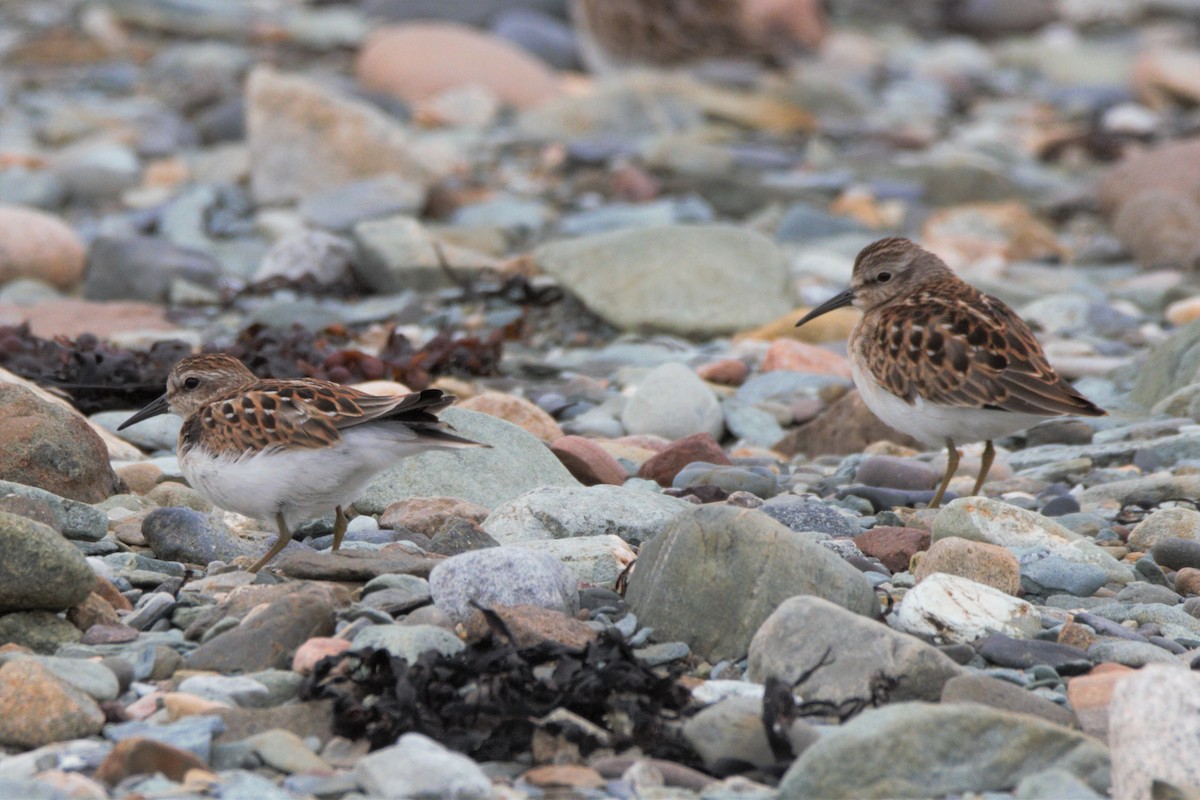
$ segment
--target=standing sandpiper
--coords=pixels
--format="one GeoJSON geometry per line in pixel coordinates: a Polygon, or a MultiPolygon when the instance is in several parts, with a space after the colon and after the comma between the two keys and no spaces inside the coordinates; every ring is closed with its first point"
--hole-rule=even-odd
{"type": "Polygon", "coordinates": [[[334,509],[335,515],[333,550],[338,550],[348,522],[342,510],[355,500],[375,475],[399,459],[433,449],[485,446],[448,432],[449,426],[435,415],[456,399],[434,388],[401,396],[376,396],[323,380],[260,380],[240,361],[223,353],[185,356],[169,374],[166,393],[124,422],[118,430],[169,411],[185,417],[177,443],[181,470],[191,486],[216,506],[277,524],[280,538],[249,571],[256,572],[287,546],[296,525],[334,509]]]}
{"type": "Polygon", "coordinates": [[[993,439],[1022,430],[1046,418],[1067,415],[1101,416],[1107,413],[1080,394],[1051,367],[1028,325],[1000,300],[983,293],[958,278],[940,258],[904,238],[885,238],[865,247],[855,259],[850,288],[810,311],[797,326],[838,308],[853,304],[865,313],[850,333],[848,346],[854,382],[867,406],[885,423],[932,446],[945,444],[948,454],[947,470],[929,507],[938,508],[959,462],[958,444],[987,441],[973,493],[978,495],[994,459],[993,439]]]}

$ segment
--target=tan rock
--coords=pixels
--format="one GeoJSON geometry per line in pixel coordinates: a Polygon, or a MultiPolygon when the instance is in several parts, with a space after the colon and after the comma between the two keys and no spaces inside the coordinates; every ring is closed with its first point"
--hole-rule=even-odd
{"type": "Polygon", "coordinates": [[[143,462],[126,465],[116,470],[117,476],[123,480],[128,490],[134,494],[145,495],[155,488],[163,474],[162,470],[155,464],[150,462],[143,462]]]}
{"type": "MultiPolygon", "coordinates": [[[[581,649],[596,638],[597,634],[586,623],[568,616],[559,611],[531,605],[522,604],[513,606],[492,606],[491,610],[500,616],[514,637],[518,647],[531,647],[543,642],[554,642],[574,648],[581,649]]],[[[476,610],[465,624],[468,641],[475,641],[487,635],[490,629],[482,612],[476,610]]]]}
{"type": "Polygon", "coordinates": [[[809,322],[798,328],[795,324],[812,308],[802,307],[760,327],[735,336],[735,341],[745,339],[764,341],[773,341],[780,338],[787,338],[815,344],[833,341],[845,341],[848,337],[851,329],[861,316],[861,312],[853,308],[837,309],[809,322]]]}
{"type": "Polygon", "coordinates": [[[390,173],[425,185],[433,176],[449,168],[448,164],[434,164],[432,152],[427,159],[414,145],[413,138],[404,127],[374,107],[344,97],[307,78],[260,67],[253,70],[247,81],[247,137],[250,151],[251,183],[257,201],[268,204],[292,201],[358,179],[390,173]]]}
{"type": "Polygon", "coordinates": [[[79,414],[43,400],[31,391],[15,385],[0,382],[0,451],[5,455],[0,461],[0,478],[44,489],[60,496],[86,503],[100,502],[120,489],[121,483],[110,466],[108,450],[104,442],[79,414]]]}
{"type": "Polygon", "coordinates": [[[1196,245],[1200,233],[1200,206],[1194,197],[1171,189],[1150,189],[1127,198],[1113,216],[1112,227],[1118,239],[1137,259],[1143,267],[1182,267],[1193,269],[1200,265],[1200,246],[1196,245]]]}
{"type": "Polygon", "coordinates": [[[482,522],[490,513],[489,509],[459,498],[441,497],[420,497],[402,500],[388,506],[380,516],[379,523],[381,527],[391,529],[405,528],[432,538],[447,524],[457,519],[465,519],[477,524],[482,522]]]}
{"type": "Polygon", "coordinates": [[[925,449],[924,445],[909,436],[890,427],[876,417],[865,404],[857,391],[850,391],[810,421],[791,431],[772,448],[789,457],[801,452],[813,457],[824,454],[842,455],[862,452],[867,446],[880,441],[888,441],[898,445],[925,449]]]}
{"type": "Polygon", "coordinates": [[[604,778],[592,768],[581,765],[561,764],[552,764],[532,768],[522,775],[522,779],[531,785],[543,787],[597,789],[603,789],[607,784],[604,778]]]}
{"type": "Polygon", "coordinates": [[[1162,48],[1147,48],[1140,53],[1134,64],[1132,78],[1133,90],[1138,99],[1152,108],[1166,108],[1176,105],[1182,100],[1191,106],[1200,101],[1200,54],[1193,51],[1162,48]]]}
{"type": "Polygon", "coordinates": [[[1007,262],[1065,257],[1069,254],[1050,227],[1036,218],[1025,204],[1017,202],[960,205],[936,211],[923,224],[921,237],[923,245],[940,256],[952,267],[998,257],[1007,262]]]}
{"type": "Polygon", "coordinates": [[[1171,303],[1166,308],[1164,314],[1166,320],[1175,326],[1180,327],[1200,318],[1200,296],[1195,296],[1171,303]]]}
{"type": "Polygon", "coordinates": [[[302,675],[307,675],[311,673],[319,661],[326,657],[340,654],[351,648],[351,641],[334,637],[315,637],[306,641],[297,649],[292,662],[292,671],[302,675]]]}
{"type": "Polygon", "coordinates": [[[169,692],[160,696],[161,707],[166,710],[170,720],[175,721],[184,717],[208,714],[212,713],[218,709],[231,707],[227,704],[183,692],[169,692]]]}
{"type": "Polygon", "coordinates": [[[360,52],[355,65],[357,79],[368,90],[387,94],[410,102],[430,99],[450,89],[476,84],[490,88],[504,103],[520,108],[532,108],[563,92],[557,78],[543,63],[512,44],[467,27],[445,22],[415,22],[379,28],[369,37],[360,52]]]}
{"type": "Polygon", "coordinates": [[[499,392],[487,392],[457,403],[459,407],[491,415],[515,424],[545,442],[550,443],[562,437],[563,431],[556,421],[546,412],[528,400],[499,392]]]}
{"type": "Polygon", "coordinates": [[[17,278],[36,278],[61,289],[71,289],[82,280],[86,256],[84,246],[72,228],[55,216],[42,211],[21,206],[0,205],[0,285],[17,278]]]}
{"type": "Polygon", "coordinates": [[[913,574],[918,583],[935,573],[945,573],[962,577],[1016,596],[1020,589],[1020,568],[1017,559],[1007,548],[957,537],[950,537],[936,541],[919,559],[913,574]]]}
{"type": "Polygon", "coordinates": [[[1194,137],[1172,141],[1139,153],[1118,163],[1097,185],[1098,197],[1104,210],[1112,215],[1127,201],[1149,190],[1158,190],[1178,194],[1195,201],[1200,197],[1200,137],[1194,137]]]}
{"type": "Polygon", "coordinates": [[[1185,597],[1196,595],[1200,595],[1200,569],[1189,567],[1181,568],[1176,574],[1174,587],[1176,592],[1185,597]]]}
{"type": "Polygon", "coordinates": [[[814,345],[789,339],[777,339],[769,346],[760,368],[763,373],[779,370],[784,370],[822,375],[829,375],[850,379],[851,375],[850,363],[847,359],[827,349],[814,345]]]}
{"type": "Polygon", "coordinates": [[[32,306],[19,306],[0,302],[0,325],[14,325],[29,322],[32,334],[44,338],[63,336],[74,339],[87,332],[105,340],[121,333],[156,331],[166,332],[179,330],[177,326],[167,320],[163,307],[137,302],[110,302],[73,299],[56,299],[42,302],[32,306]]]}

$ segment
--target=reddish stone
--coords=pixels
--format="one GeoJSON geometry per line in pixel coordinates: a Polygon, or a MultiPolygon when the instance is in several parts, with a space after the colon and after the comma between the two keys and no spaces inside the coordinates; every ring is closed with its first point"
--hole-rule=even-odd
{"type": "Polygon", "coordinates": [[[714,438],[709,433],[698,433],[683,438],[676,441],[643,463],[638,473],[639,477],[653,480],[665,487],[670,487],[675,476],[687,465],[694,462],[703,462],[726,465],[732,462],[714,438]]]}
{"type": "Polygon", "coordinates": [[[509,42],[457,24],[429,21],[377,28],[364,44],[355,66],[356,76],[365,88],[410,101],[420,101],[457,87],[475,84],[488,87],[505,103],[521,108],[530,108],[562,93],[557,77],[544,63],[509,42]]]}
{"type": "Polygon", "coordinates": [[[698,376],[706,381],[722,385],[739,386],[745,381],[749,373],[749,368],[745,362],[739,359],[726,358],[697,367],[696,371],[698,376]]]}
{"type": "Polygon", "coordinates": [[[139,635],[139,630],[123,624],[94,624],[86,629],[79,641],[83,644],[91,645],[100,644],[115,644],[124,643],[136,640],[139,635]]]}
{"type": "Polygon", "coordinates": [[[82,631],[86,631],[95,625],[114,626],[120,624],[120,619],[116,611],[108,601],[93,591],[82,603],[68,610],[67,619],[82,631]]]}
{"type": "Polygon", "coordinates": [[[781,338],[773,341],[763,359],[760,370],[764,373],[779,370],[785,370],[847,378],[851,377],[850,365],[847,359],[825,348],[791,339],[781,338]]]}
{"type": "Polygon", "coordinates": [[[191,769],[208,770],[208,765],[194,754],[161,742],[141,737],[133,737],[117,743],[97,769],[95,777],[111,786],[115,785],[126,778],[137,775],[150,775],[161,773],[172,781],[181,782],[191,769]]]}
{"type": "Polygon", "coordinates": [[[927,531],[915,528],[880,526],[867,531],[854,538],[854,542],[864,554],[878,558],[891,572],[900,572],[908,569],[911,557],[916,553],[928,549],[931,541],[931,534],[927,531]]]}
{"type": "Polygon", "coordinates": [[[97,575],[92,591],[109,603],[112,607],[118,611],[131,611],[133,607],[129,600],[122,594],[112,582],[102,576],[97,575]]]}
{"type": "MultiPolygon", "coordinates": [[[[511,606],[492,606],[491,610],[500,616],[515,639],[518,647],[529,647],[545,642],[555,642],[572,648],[581,649],[596,638],[597,633],[585,623],[558,611],[525,604],[511,606]]],[[[482,611],[475,611],[465,624],[467,639],[474,642],[484,637],[490,630],[482,611]]]]}
{"type": "Polygon", "coordinates": [[[551,450],[574,477],[586,486],[601,484],[622,485],[628,476],[627,472],[615,458],[595,442],[584,437],[571,435],[559,438],[551,446],[551,450]]]}
{"type": "Polygon", "coordinates": [[[533,768],[526,772],[522,777],[524,781],[534,786],[549,787],[603,789],[606,785],[606,781],[599,773],[589,767],[581,765],[559,764],[551,764],[533,768]]]}
{"type": "Polygon", "coordinates": [[[1090,674],[1071,678],[1067,685],[1068,702],[1074,711],[1083,731],[1103,741],[1107,740],[1108,731],[1109,709],[1117,683],[1135,670],[1123,665],[1109,663],[1097,665],[1090,674]]]}

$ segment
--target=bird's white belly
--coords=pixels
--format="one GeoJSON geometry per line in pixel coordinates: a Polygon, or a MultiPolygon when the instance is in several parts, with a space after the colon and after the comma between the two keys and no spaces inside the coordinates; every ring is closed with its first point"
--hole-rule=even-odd
{"type": "Polygon", "coordinates": [[[358,497],[379,469],[373,464],[368,465],[334,449],[284,451],[232,459],[212,456],[198,450],[192,450],[180,461],[183,474],[193,488],[218,507],[273,523],[278,512],[282,511],[289,528],[315,517],[331,514],[336,506],[346,507],[358,497]]]}
{"type": "Polygon", "coordinates": [[[889,392],[876,382],[867,370],[862,369],[853,358],[851,365],[854,382],[868,408],[886,424],[931,446],[943,446],[948,439],[957,445],[967,443],[994,439],[1020,431],[1047,418],[1043,416],[996,410],[941,406],[927,402],[918,397],[913,405],[889,392]]]}

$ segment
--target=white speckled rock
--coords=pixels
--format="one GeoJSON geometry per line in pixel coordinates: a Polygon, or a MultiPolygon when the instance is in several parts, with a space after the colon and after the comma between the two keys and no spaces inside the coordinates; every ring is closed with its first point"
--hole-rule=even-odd
{"type": "Polygon", "coordinates": [[[1112,751],[1113,796],[1133,800],[1149,800],[1153,781],[1157,779],[1179,787],[1200,787],[1200,676],[1182,667],[1150,665],[1123,678],[1116,684],[1109,712],[1109,741],[1112,751]]]}
{"type": "Polygon", "coordinates": [[[947,643],[969,643],[994,631],[1018,638],[1031,638],[1041,631],[1040,617],[1034,605],[993,588],[962,577],[945,573],[934,573],[905,594],[896,612],[889,617],[889,623],[897,629],[920,636],[935,637],[947,643]]]}
{"type": "Polygon", "coordinates": [[[655,536],[678,514],[693,507],[690,503],[663,494],[608,485],[599,485],[590,487],[544,487],[533,490],[495,509],[482,524],[483,528],[503,545],[530,541],[611,534],[635,545],[655,536]]]}
{"type": "Polygon", "coordinates": [[[479,766],[468,757],[449,750],[423,734],[406,732],[394,745],[374,752],[360,759],[355,766],[355,775],[361,787],[374,797],[396,800],[403,798],[450,798],[454,800],[482,800],[493,797],[491,782],[479,766]]]}

